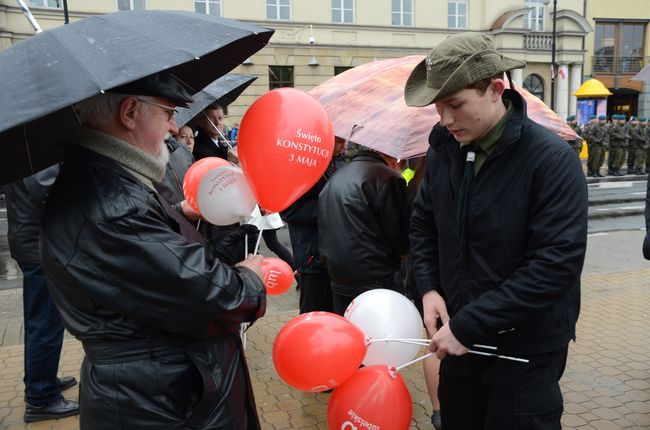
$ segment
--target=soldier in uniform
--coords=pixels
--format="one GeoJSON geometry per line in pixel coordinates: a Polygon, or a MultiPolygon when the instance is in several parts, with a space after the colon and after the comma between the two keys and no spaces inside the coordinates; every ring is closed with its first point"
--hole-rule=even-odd
{"type": "Polygon", "coordinates": [[[598,118],[598,122],[595,123],[591,129],[590,135],[593,142],[593,159],[592,172],[594,177],[604,177],[600,172],[602,164],[603,165],[609,144],[609,131],[608,133],[609,126],[607,123],[607,115],[600,115],[598,118]]]}
{"type": "MultiPolygon", "coordinates": [[[[628,174],[645,175],[646,151],[647,140],[646,127],[642,126],[637,118],[633,116],[631,118],[629,131],[630,139],[630,144],[629,153],[632,153],[633,164],[628,166],[628,174]]],[[[631,158],[628,155],[628,164],[631,158]]]]}
{"type": "Polygon", "coordinates": [[[631,130],[633,127],[633,122],[638,121],[636,116],[632,115],[629,119],[625,126],[626,136],[626,151],[627,149],[626,157],[627,175],[636,174],[635,163],[635,159],[634,140],[631,134],[631,130]]]}
{"type": "Polygon", "coordinates": [[[650,124],[647,123],[650,121],[650,118],[643,118],[643,120],[641,123],[644,127],[645,125],[646,135],[646,151],[645,156],[646,154],[645,163],[645,172],[646,174],[650,174],[650,124]]]}
{"type": "Polygon", "coordinates": [[[625,154],[626,135],[625,126],[625,116],[623,115],[616,114],[612,116],[612,123],[609,129],[609,137],[610,151],[608,159],[608,175],[615,176],[624,176],[620,171],[624,160],[625,154]]]}
{"type": "Polygon", "coordinates": [[[581,138],[573,140],[567,142],[576,152],[579,156],[581,152],[582,148],[582,143],[583,131],[581,127],[578,123],[575,115],[571,115],[567,117],[567,125],[575,132],[581,138]]]}
{"type": "Polygon", "coordinates": [[[586,141],[588,150],[587,168],[588,170],[587,175],[591,177],[598,177],[597,172],[597,163],[600,154],[596,143],[593,135],[594,129],[598,123],[596,115],[589,115],[589,120],[588,124],[586,124],[583,132],[583,136],[586,141]]]}

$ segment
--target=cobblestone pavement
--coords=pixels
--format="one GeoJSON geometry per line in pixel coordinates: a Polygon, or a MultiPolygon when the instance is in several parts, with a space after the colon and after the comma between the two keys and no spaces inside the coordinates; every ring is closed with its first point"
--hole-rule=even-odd
{"type": "MultiPolygon", "coordinates": [[[[650,429],[650,322],[648,305],[650,294],[650,263],[642,259],[640,250],[644,232],[627,231],[591,235],[583,278],[583,304],[578,327],[578,342],[571,345],[568,366],[561,383],[565,398],[564,429],[650,429]]],[[[249,329],[246,351],[263,429],[326,429],[325,415],[329,394],[312,394],[295,391],[281,381],[274,370],[271,355],[272,345],[275,335],[285,322],[297,314],[297,295],[294,290],[282,296],[270,298],[266,316],[249,329]]],[[[78,429],[77,417],[24,425],[22,421],[24,410],[22,378],[22,330],[21,289],[0,290],[0,427],[4,429],[78,429]]],[[[414,365],[402,372],[414,401],[412,429],[433,429],[429,422],[430,407],[420,365],[414,365]]],[[[80,343],[69,336],[65,338],[60,369],[62,374],[78,376],[83,353],[80,343]]],[[[64,393],[69,399],[79,394],[76,387],[64,393]]]]}

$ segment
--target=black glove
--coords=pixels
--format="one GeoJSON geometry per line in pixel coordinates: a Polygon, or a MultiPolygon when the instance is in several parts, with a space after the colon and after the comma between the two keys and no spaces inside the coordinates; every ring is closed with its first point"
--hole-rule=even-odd
{"type": "Polygon", "coordinates": [[[249,224],[244,224],[235,228],[229,232],[212,244],[213,255],[220,259],[223,262],[231,266],[245,259],[244,248],[244,242],[247,235],[248,241],[248,252],[253,253],[259,232],[256,226],[249,224]]]}

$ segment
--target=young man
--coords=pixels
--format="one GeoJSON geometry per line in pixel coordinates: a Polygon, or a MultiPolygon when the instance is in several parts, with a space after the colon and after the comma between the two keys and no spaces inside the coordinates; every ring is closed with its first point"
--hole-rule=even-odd
{"type": "Polygon", "coordinates": [[[404,89],[407,105],[424,106],[435,102],[441,120],[430,133],[425,176],[414,204],[410,230],[411,252],[415,282],[422,293],[426,327],[433,336],[429,347],[442,359],[439,392],[444,430],[465,429],[559,429],[564,404],[558,382],[565,368],[569,340],[574,339],[580,296],[580,278],[585,254],[587,225],[587,184],[577,155],[561,138],[527,118],[524,98],[507,86],[502,74],[525,64],[498,54],[487,34],[466,33],[449,37],[430,52],[426,59],[414,69],[404,89]],[[495,346],[497,353],[529,359],[524,363],[467,354],[470,348],[477,349],[482,345],[495,346]]]}

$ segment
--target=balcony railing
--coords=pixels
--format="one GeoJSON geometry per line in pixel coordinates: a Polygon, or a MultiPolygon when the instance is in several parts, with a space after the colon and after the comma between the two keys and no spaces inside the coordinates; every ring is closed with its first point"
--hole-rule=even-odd
{"type": "Polygon", "coordinates": [[[592,58],[592,72],[594,73],[620,75],[623,74],[635,74],[641,70],[648,62],[649,57],[637,56],[630,56],[620,57],[601,55],[594,55],[592,58]]]}
{"type": "Polygon", "coordinates": [[[552,35],[544,33],[532,33],[528,34],[523,34],[523,48],[527,50],[546,50],[550,51],[552,48],[552,35]]]}

